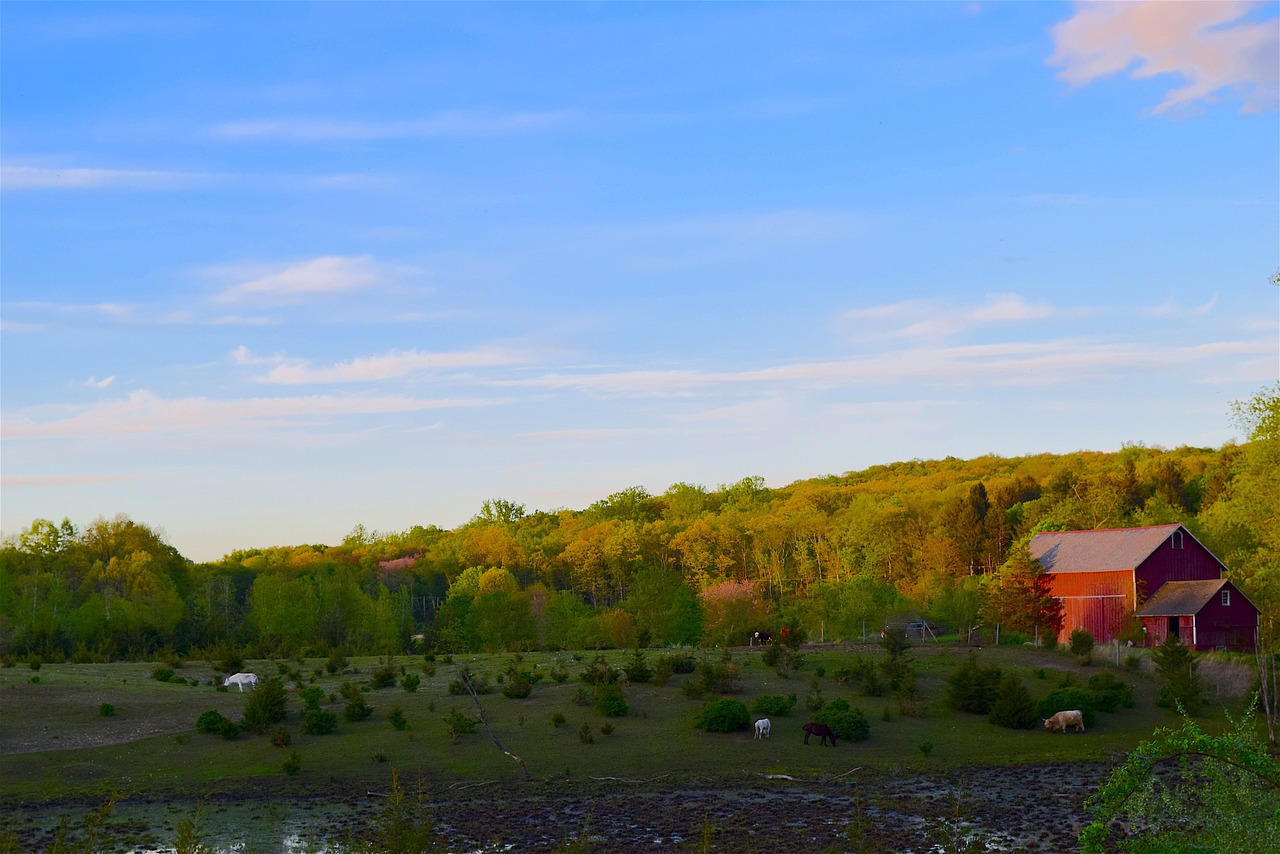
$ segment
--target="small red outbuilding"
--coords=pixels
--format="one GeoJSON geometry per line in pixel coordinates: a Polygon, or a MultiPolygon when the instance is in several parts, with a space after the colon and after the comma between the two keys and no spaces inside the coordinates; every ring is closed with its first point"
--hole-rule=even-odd
{"type": "Polygon", "coordinates": [[[1246,651],[1253,650],[1259,610],[1223,577],[1227,567],[1180,524],[1133,528],[1039,533],[1032,538],[1030,550],[1051,580],[1051,592],[1064,606],[1064,632],[1085,629],[1100,643],[1110,642],[1121,633],[1126,618],[1136,613],[1143,620],[1149,645],[1161,642],[1170,629],[1170,616],[1182,642],[1199,649],[1227,648],[1246,651]],[[1145,613],[1150,605],[1160,610],[1178,610],[1179,614],[1145,613]],[[1183,586],[1208,581],[1213,585],[1183,586]],[[1163,617],[1161,631],[1154,630],[1163,617]]]}

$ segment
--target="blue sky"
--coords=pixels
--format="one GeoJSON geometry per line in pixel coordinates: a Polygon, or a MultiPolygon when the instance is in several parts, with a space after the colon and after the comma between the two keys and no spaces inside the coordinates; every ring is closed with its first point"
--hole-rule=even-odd
{"type": "Polygon", "coordinates": [[[4,3],[0,39],[1,528],[12,535],[37,518],[83,522],[121,512],[158,529],[188,558],[213,559],[235,548],[338,541],[358,523],[375,530],[464,523],[491,496],[523,502],[531,509],[578,508],[634,484],[658,494],[677,481],[714,486],[761,474],[771,486],[902,459],[1118,449],[1123,443],[1217,445],[1236,438],[1227,405],[1276,380],[1280,361],[1280,193],[1276,3],[1046,3],[600,4],[4,3]]]}

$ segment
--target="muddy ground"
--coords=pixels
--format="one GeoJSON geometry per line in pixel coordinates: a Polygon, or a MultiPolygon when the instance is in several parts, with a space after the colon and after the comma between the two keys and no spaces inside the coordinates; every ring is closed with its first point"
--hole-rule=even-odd
{"type": "MultiPolygon", "coordinates": [[[[1073,763],[1029,767],[968,769],[962,773],[897,779],[884,772],[857,771],[837,781],[796,781],[760,778],[729,781],[548,781],[486,784],[423,790],[420,817],[433,821],[449,851],[548,851],[571,840],[586,839],[591,849],[613,853],[691,850],[709,833],[713,850],[731,852],[830,851],[918,852],[958,850],[965,839],[981,839],[991,851],[1064,852],[1076,850],[1076,835],[1087,820],[1082,802],[1105,780],[1108,765],[1073,763]]],[[[329,844],[371,838],[388,801],[381,794],[335,790],[308,799],[273,797],[269,791],[256,798],[210,796],[201,807],[206,834],[219,850],[278,852],[286,850],[333,850],[329,844]]],[[[115,807],[101,851],[172,850],[176,818],[194,814],[195,803],[147,803],[134,800],[115,807]]],[[[94,805],[71,804],[1,805],[7,823],[25,850],[40,851],[49,847],[56,818],[81,816],[94,805]]]]}

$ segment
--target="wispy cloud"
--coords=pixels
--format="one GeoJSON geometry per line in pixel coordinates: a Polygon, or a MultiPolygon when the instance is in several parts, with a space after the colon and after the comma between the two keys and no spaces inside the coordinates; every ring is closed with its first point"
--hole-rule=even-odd
{"type": "Polygon", "coordinates": [[[297,118],[280,118],[231,122],[214,127],[213,132],[218,137],[232,139],[278,139],[311,142],[348,140],[353,141],[442,137],[487,137],[543,131],[564,125],[572,119],[574,114],[568,111],[535,111],[505,112],[490,110],[457,110],[443,112],[424,119],[388,121],[356,120],[328,120],[297,118]]]}
{"type": "Polygon", "coordinates": [[[116,377],[115,374],[101,379],[91,376],[84,383],[85,387],[100,389],[105,389],[115,381],[116,377]]]}
{"type": "Polygon", "coordinates": [[[312,298],[349,293],[369,288],[380,282],[380,270],[370,256],[325,256],[289,265],[283,269],[261,275],[238,283],[220,292],[215,299],[221,302],[259,300],[277,304],[289,304],[303,302],[312,298]]]}
{"type": "Polygon", "coordinates": [[[108,475],[6,475],[0,478],[0,484],[10,488],[52,486],[72,486],[99,483],[109,483],[126,481],[138,479],[144,476],[137,474],[110,474],[108,475]]]}
{"type": "Polygon", "coordinates": [[[885,305],[846,311],[838,318],[841,322],[852,325],[861,337],[910,337],[937,338],[952,335],[974,327],[1048,319],[1061,312],[1048,305],[1031,303],[1019,294],[999,293],[987,295],[984,304],[966,307],[957,306],[944,300],[910,300],[885,305]]]}
{"type": "Polygon", "coordinates": [[[36,407],[6,416],[0,428],[7,441],[30,439],[85,438],[121,435],[192,433],[214,433],[236,427],[265,429],[290,427],[320,419],[404,413],[449,408],[491,406],[502,402],[495,399],[427,399],[396,395],[380,396],[337,396],[269,397],[218,399],[202,397],[168,398],[144,390],[134,392],[125,397],[81,407],[36,407]]]}
{"type": "MultiPolygon", "coordinates": [[[[284,385],[379,382],[437,373],[441,371],[509,365],[525,361],[518,354],[495,348],[482,348],[470,351],[448,352],[424,352],[413,349],[405,351],[392,351],[383,355],[364,357],[322,366],[314,366],[309,360],[282,360],[266,374],[256,378],[262,383],[284,385]]],[[[242,364],[249,364],[254,358],[243,347],[235,351],[235,357],[242,364]]]]}
{"type": "Polygon", "coordinates": [[[15,165],[5,165],[0,168],[0,189],[6,190],[58,189],[69,190],[102,189],[154,190],[181,190],[213,183],[216,177],[208,174],[161,171],[71,167],[67,168],[15,165]]]}
{"type": "Polygon", "coordinates": [[[1166,2],[1161,0],[1121,3],[1077,3],[1075,15],[1051,28],[1056,51],[1046,62],[1062,68],[1058,76],[1074,86],[1082,86],[1103,77],[1126,72],[1138,79],[1173,73],[1185,79],[1186,84],[1165,92],[1164,100],[1147,112],[1153,115],[1217,101],[1226,93],[1241,101],[1241,111],[1247,113],[1275,109],[1280,98],[1280,30],[1273,15],[1261,20],[1249,17],[1256,10],[1274,8],[1271,4],[1256,2],[1166,2]]]}

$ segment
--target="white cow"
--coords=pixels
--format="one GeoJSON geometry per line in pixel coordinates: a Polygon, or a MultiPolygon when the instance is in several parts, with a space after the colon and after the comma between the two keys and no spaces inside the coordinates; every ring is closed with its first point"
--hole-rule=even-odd
{"type": "Polygon", "coordinates": [[[246,684],[252,688],[256,688],[258,680],[255,674],[251,673],[237,673],[226,678],[224,682],[224,687],[228,687],[233,684],[238,685],[242,693],[246,684]]]}
{"type": "Polygon", "coordinates": [[[1061,732],[1065,735],[1067,726],[1073,726],[1077,732],[1084,732],[1083,714],[1081,710],[1068,710],[1059,712],[1044,721],[1045,728],[1051,732],[1061,732]]]}
{"type": "Polygon", "coordinates": [[[766,718],[756,721],[755,726],[755,739],[766,738],[770,737],[771,724],[769,719],[766,718]]]}

